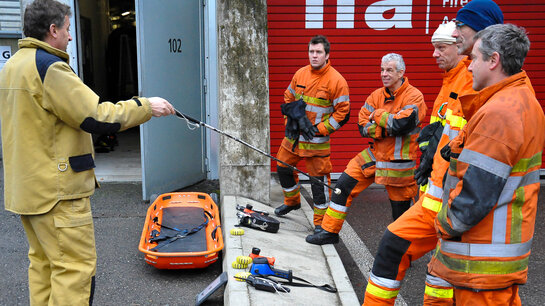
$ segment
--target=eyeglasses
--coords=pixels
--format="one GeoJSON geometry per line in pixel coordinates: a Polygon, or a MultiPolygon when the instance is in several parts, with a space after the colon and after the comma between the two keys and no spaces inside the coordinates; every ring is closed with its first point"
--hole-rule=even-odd
{"type": "Polygon", "coordinates": [[[458,27],[458,29],[465,25],[465,23],[459,21],[455,21],[455,25],[457,29],[458,27]]]}

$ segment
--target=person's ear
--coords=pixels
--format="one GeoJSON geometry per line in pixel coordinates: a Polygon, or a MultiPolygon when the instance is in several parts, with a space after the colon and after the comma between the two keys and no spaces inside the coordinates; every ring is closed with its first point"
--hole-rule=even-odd
{"type": "Polygon", "coordinates": [[[492,70],[499,66],[500,64],[500,56],[498,52],[493,52],[489,59],[489,69],[492,70]]]}
{"type": "Polygon", "coordinates": [[[57,28],[55,24],[51,24],[49,28],[49,31],[48,31],[51,36],[55,38],[57,37],[57,28]]]}

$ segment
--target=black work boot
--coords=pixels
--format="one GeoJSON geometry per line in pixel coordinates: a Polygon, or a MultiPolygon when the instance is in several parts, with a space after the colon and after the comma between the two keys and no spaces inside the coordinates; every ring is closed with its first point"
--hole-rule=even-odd
{"type": "Polygon", "coordinates": [[[301,204],[298,204],[294,206],[288,206],[284,204],[280,205],[282,206],[277,207],[274,211],[275,215],[280,216],[286,215],[288,213],[293,210],[296,210],[301,208],[301,204]]]}
{"type": "Polygon", "coordinates": [[[306,238],[306,242],[317,245],[332,244],[338,243],[339,241],[339,234],[337,233],[332,233],[325,230],[323,230],[319,232],[312,235],[308,235],[306,238]]]}
{"type": "Polygon", "coordinates": [[[321,225],[316,225],[314,230],[314,234],[316,234],[324,230],[323,229],[321,226],[321,225]]]}

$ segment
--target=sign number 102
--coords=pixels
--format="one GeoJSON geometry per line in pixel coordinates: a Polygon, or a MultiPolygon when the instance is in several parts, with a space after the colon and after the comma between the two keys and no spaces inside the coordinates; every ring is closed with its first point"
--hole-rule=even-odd
{"type": "Polygon", "coordinates": [[[172,53],[181,53],[182,51],[182,46],[181,39],[177,38],[172,38],[168,40],[169,48],[169,52],[172,53]]]}

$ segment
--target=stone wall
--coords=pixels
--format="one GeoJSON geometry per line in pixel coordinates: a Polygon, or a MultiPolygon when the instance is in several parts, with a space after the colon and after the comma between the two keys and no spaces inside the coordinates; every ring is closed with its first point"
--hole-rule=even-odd
{"type": "MultiPolygon", "coordinates": [[[[266,152],[270,152],[268,81],[267,36],[267,15],[266,0],[217,0],[218,52],[218,98],[219,128],[228,133],[266,152]]],[[[220,187],[222,195],[241,195],[264,203],[269,203],[270,165],[269,158],[227,137],[222,137],[220,145],[220,187]]]]}

